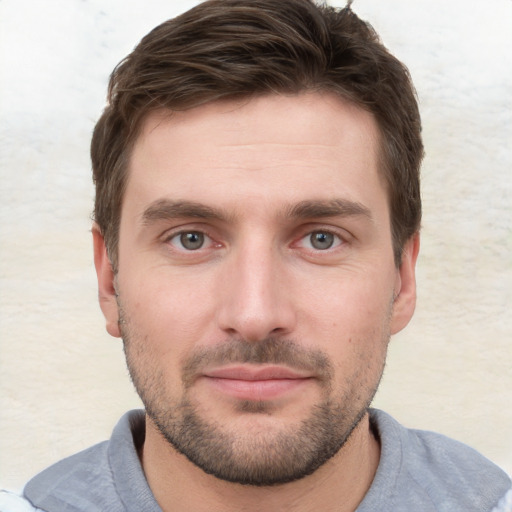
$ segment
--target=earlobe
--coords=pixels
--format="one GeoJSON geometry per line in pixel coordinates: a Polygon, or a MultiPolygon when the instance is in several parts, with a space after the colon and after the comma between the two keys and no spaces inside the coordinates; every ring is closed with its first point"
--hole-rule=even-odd
{"type": "Polygon", "coordinates": [[[404,247],[400,268],[398,269],[393,306],[391,326],[391,334],[395,334],[402,330],[409,322],[413,315],[416,303],[416,285],[415,270],[420,244],[420,240],[419,233],[415,233],[406,243],[404,247]]]}
{"type": "Polygon", "coordinates": [[[106,320],[106,328],[108,333],[115,337],[121,337],[119,326],[119,314],[114,279],[115,276],[107,252],[103,235],[102,235],[98,225],[94,223],[92,228],[94,252],[94,260],[98,283],[98,291],[100,307],[106,320]]]}

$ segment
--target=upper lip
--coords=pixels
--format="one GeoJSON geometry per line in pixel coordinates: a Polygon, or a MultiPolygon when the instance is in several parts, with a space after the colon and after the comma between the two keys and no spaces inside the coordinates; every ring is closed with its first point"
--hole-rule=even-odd
{"type": "Polygon", "coordinates": [[[255,365],[239,365],[235,366],[229,366],[209,369],[203,372],[203,376],[214,378],[251,381],[281,379],[301,379],[310,378],[312,374],[309,374],[283,366],[267,365],[263,366],[255,365]]]}

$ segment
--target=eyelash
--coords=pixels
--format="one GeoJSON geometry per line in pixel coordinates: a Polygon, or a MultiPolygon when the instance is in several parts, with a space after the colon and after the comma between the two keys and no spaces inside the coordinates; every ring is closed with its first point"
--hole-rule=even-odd
{"type": "MultiPolygon", "coordinates": [[[[184,247],[182,242],[180,242],[182,247],[181,248],[172,243],[173,240],[186,235],[190,235],[194,234],[202,236],[206,239],[208,239],[211,243],[215,243],[213,238],[203,229],[190,229],[186,230],[182,230],[177,232],[173,232],[169,234],[164,238],[164,242],[173,246],[178,250],[192,253],[204,249],[203,244],[195,249],[188,249],[184,247]]],[[[220,247],[221,244],[215,244],[220,247]]]]}
{"type": "MultiPolygon", "coordinates": [[[[318,254],[323,253],[329,253],[333,251],[347,243],[347,237],[343,236],[331,229],[317,228],[306,232],[297,240],[291,244],[292,248],[298,246],[310,252],[318,254]],[[332,243],[328,247],[322,248],[314,247],[312,237],[315,235],[327,235],[327,237],[332,237],[332,243]],[[309,243],[309,247],[304,245],[309,243]]],[[[201,229],[188,229],[170,233],[164,238],[164,242],[173,246],[176,250],[186,252],[192,254],[210,248],[205,246],[205,242],[209,246],[213,245],[221,248],[223,244],[216,243],[213,237],[205,230],[201,229]],[[204,238],[204,242],[200,244],[197,248],[188,248],[183,245],[183,235],[194,235],[194,234],[204,238]],[[172,242],[176,239],[177,243],[172,242]]],[[[318,242],[322,243],[322,239],[317,239],[318,242]]]]}
{"type": "MultiPolygon", "coordinates": [[[[305,247],[305,248],[314,252],[327,252],[333,250],[347,242],[341,235],[331,230],[327,229],[316,229],[307,233],[299,239],[299,244],[303,243],[307,241],[312,247],[305,247]],[[313,246],[313,238],[314,234],[332,237],[332,241],[330,245],[322,249],[313,246]]],[[[316,240],[321,243],[320,237],[316,240]]]]}

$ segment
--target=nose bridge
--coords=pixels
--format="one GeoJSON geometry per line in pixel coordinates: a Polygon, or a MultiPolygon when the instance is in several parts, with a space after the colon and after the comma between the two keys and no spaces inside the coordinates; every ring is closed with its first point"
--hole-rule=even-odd
{"type": "Polygon", "coordinates": [[[226,266],[225,283],[221,284],[223,288],[223,299],[220,307],[219,316],[220,327],[231,335],[235,335],[249,341],[256,341],[264,339],[269,336],[281,335],[289,332],[293,329],[295,317],[283,274],[283,256],[271,241],[262,236],[248,237],[235,248],[229,258],[229,262],[226,266]]]}

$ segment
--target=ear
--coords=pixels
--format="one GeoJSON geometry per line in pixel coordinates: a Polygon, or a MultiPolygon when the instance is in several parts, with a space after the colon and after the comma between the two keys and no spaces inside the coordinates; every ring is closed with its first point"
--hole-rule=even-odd
{"type": "Polygon", "coordinates": [[[92,228],[94,252],[94,260],[98,283],[98,290],[100,307],[106,320],[106,330],[112,336],[117,337],[121,337],[121,333],[119,327],[119,315],[114,282],[114,273],[107,252],[103,235],[102,235],[98,225],[94,223],[92,228]]]}
{"type": "Polygon", "coordinates": [[[397,274],[391,324],[391,334],[395,334],[402,330],[409,322],[413,315],[416,303],[416,287],[415,270],[420,244],[420,240],[419,233],[415,233],[406,243],[403,251],[401,264],[398,270],[397,274]]]}

